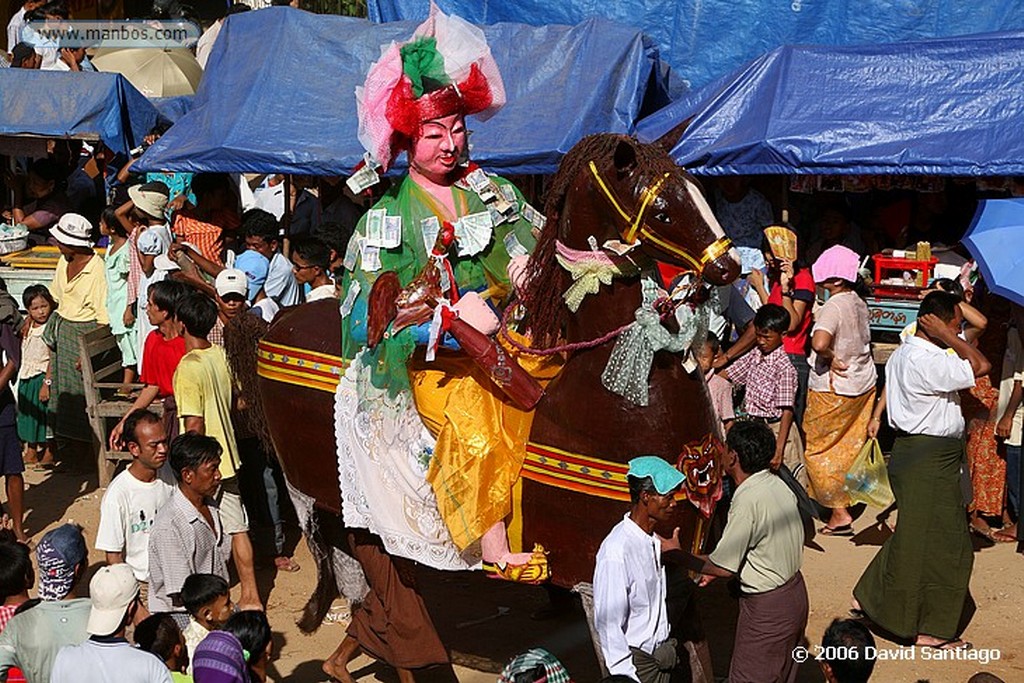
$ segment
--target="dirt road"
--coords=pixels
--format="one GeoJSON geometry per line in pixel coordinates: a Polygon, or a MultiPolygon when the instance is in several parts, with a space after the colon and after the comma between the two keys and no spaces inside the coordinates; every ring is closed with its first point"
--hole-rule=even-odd
{"type": "MultiPolygon", "coordinates": [[[[443,640],[457,653],[455,670],[459,683],[493,683],[496,669],[515,654],[535,646],[544,646],[561,659],[578,683],[595,683],[600,677],[581,609],[548,621],[533,621],[529,615],[548,604],[547,594],[539,588],[495,584],[478,574],[425,572],[421,576],[425,597],[443,640]]],[[[896,660],[878,662],[873,680],[897,683],[907,681],[962,682],[978,671],[989,671],[1009,682],[1024,680],[1024,638],[1020,637],[1024,620],[1024,559],[1012,544],[993,545],[977,540],[971,590],[978,608],[964,635],[976,645],[970,660],[935,661],[935,653],[878,640],[878,649],[896,660]]],[[[275,635],[275,660],[270,672],[272,680],[311,683],[327,680],[319,666],[344,635],[344,623],[327,623],[311,636],[301,635],[294,622],[314,584],[313,564],[304,543],[297,544],[295,558],[302,568],[298,573],[277,573],[270,567],[259,568],[258,576],[275,635]]],[[[816,538],[820,549],[806,549],[803,569],[810,595],[809,643],[817,643],[832,618],[847,614],[851,589],[887,534],[880,526],[870,527],[875,515],[871,510],[854,525],[861,532],[855,538],[816,538]]],[[[90,543],[94,540],[102,491],[96,489],[95,477],[83,482],[85,475],[28,472],[27,525],[37,540],[41,531],[70,519],[84,526],[90,543]]],[[[716,677],[722,679],[727,673],[736,616],[736,603],[724,583],[718,582],[698,593],[698,604],[708,636],[716,677]]],[[[358,681],[396,681],[392,671],[364,657],[355,666],[358,681]]],[[[800,681],[823,680],[812,660],[801,667],[800,681]]],[[[103,554],[92,550],[89,558],[95,567],[103,561],[103,554]]],[[[344,618],[345,605],[338,601],[334,613],[344,618]]]]}

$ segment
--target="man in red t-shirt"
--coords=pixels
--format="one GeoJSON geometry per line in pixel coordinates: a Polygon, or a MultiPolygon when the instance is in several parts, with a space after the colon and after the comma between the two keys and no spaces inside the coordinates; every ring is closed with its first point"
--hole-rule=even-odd
{"type": "Polygon", "coordinates": [[[126,415],[111,432],[109,441],[110,449],[120,448],[124,423],[127,415],[136,410],[148,408],[155,399],[161,398],[163,402],[163,420],[169,443],[179,432],[177,414],[173,393],[173,375],[185,351],[184,339],[180,334],[175,315],[178,304],[189,291],[188,286],[174,280],[165,280],[152,284],[149,289],[146,313],[152,325],[156,327],[145,340],[143,351],[143,370],[140,379],[145,386],[126,415]]]}

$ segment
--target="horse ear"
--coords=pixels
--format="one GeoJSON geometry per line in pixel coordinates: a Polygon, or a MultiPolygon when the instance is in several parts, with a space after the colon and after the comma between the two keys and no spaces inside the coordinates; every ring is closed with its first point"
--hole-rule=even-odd
{"type": "Polygon", "coordinates": [[[620,176],[629,175],[637,166],[637,159],[636,150],[632,144],[626,140],[622,140],[617,144],[614,154],[613,159],[615,167],[620,176]]]}

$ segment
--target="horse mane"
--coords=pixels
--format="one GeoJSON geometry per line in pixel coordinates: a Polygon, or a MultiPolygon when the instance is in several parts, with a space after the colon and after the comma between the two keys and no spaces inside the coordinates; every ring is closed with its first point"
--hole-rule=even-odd
{"type": "Polygon", "coordinates": [[[269,328],[269,324],[263,320],[260,316],[245,312],[239,314],[229,322],[224,331],[225,342],[224,347],[232,375],[238,383],[239,393],[246,403],[246,409],[239,412],[243,427],[258,438],[262,446],[267,453],[275,452],[268,428],[258,387],[257,359],[257,345],[269,328]]]}
{"type": "Polygon", "coordinates": [[[634,150],[638,167],[649,173],[668,173],[681,178],[683,173],[662,148],[652,144],[644,144],[629,136],[614,134],[596,134],[585,137],[571,149],[562,161],[550,185],[544,206],[547,223],[529,260],[526,272],[527,285],[519,297],[527,313],[525,322],[534,344],[541,347],[549,347],[557,343],[562,335],[570,313],[562,297],[569,284],[569,275],[556,261],[556,241],[565,237],[566,227],[561,220],[566,198],[574,181],[591,160],[601,166],[611,158],[621,143],[629,144],[634,150]]]}

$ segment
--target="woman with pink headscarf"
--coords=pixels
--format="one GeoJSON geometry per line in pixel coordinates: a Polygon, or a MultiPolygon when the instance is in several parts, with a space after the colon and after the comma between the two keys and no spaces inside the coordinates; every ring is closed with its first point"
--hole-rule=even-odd
{"type": "Polygon", "coordinates": [[[846,474],[864,444],[875,401],[877,375],[871,352],[868,308],[859,291],[864,286],[858,282],[859,255],[841,244],[825,250],[811,268],[815,283],[828,292],[829,298],[816,313],[812,333],[807,405],[804,422],[806,437],[806,459],[810,493],[819,503],[832,509],[831,519],[818,532],[826,535],[851,536],[853,520],[848,508],[851,502],[844,488],[846,474]]]}

